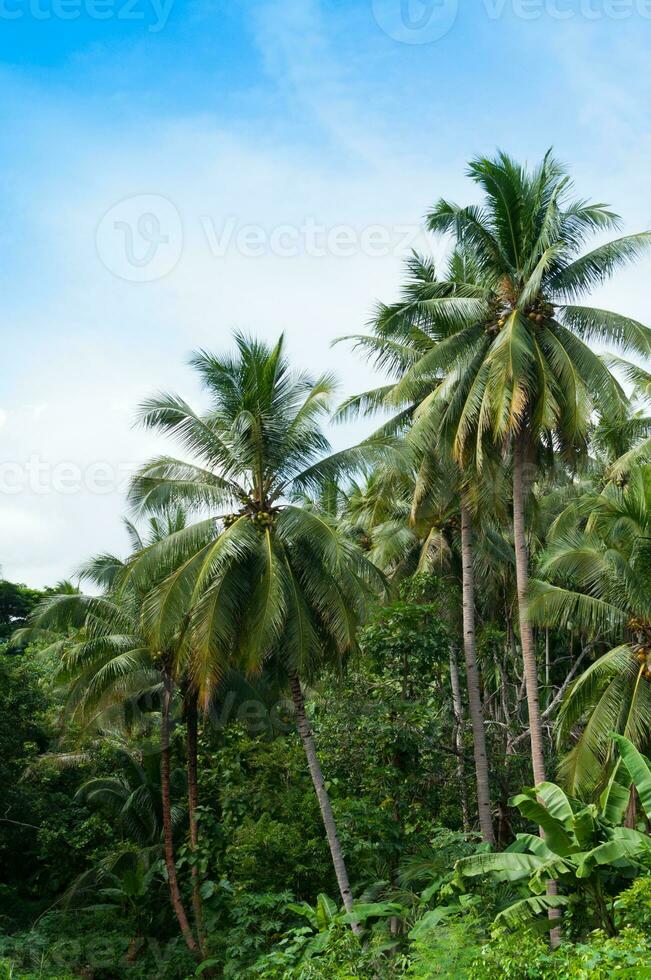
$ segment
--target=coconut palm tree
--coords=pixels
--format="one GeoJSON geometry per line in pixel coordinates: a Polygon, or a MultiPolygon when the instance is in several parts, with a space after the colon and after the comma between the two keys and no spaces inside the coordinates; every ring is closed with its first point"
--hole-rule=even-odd
{"type": "Polygon", "coordinates": [[[611,731],[623,734],[644,752],[651,748],[651,562],[651,465],[632,467],[625,485],[609,482],[600,494],[586,494],[569,507],[570,515],[561,514],[557,521],[557,532],[540,558],[539,574],[547,580],[533,582],[532,614],[537,622],[583,630],[601,644],[615,640],[617,644],[602,655],[576,680],[562,703],[557,725],[557,739],[562,747],[575,732],[579,733],[573,746],[560,765],[560,775],[569,792],[584,795],[595,791],[603,780],[612,757],[611,731]]]}
{"type": "Polygon", "coordinates": [[[199,351],[192,359],[210,398],[208,409],[200,415],[176,395],[159,394],[142,405],[141,423],[180,440],[193,459],[189,462],[166,456],[151,461],[134,477],[130,497],[137,510],[156,513],[174,503],[197,515],[197,522],[146,549],[133,564],[133,575],[148,577],[150,568],[163,565],[173,570],[150,595],[147,619],[161,644],[191,609],[189,676],[205,707],[229,664],[255,674],[270,657],[284,666],[295,706],[297,723],[320,808],[343,903],[350,912],[353,898],[332,810],[305,707],[303,682],[314,677],[322,665],[337,666],[356,646],[356,632],[366,613],[367,593],[384,588],[384,579],[356,543],[348,539],[327,511],[306,504],[304,498],[363,460],[373,445],[328,455],[329,446],[321,428],[334,388],[329,374],[317,379],[289,370],[282,339],[274,347],[235,335],[236,354],[222,357],[199,351]]]}
{"type": "MultiPolygon", "coordinates": [[[[148,626],[147,595],[155,579],[133,575],[131,566],[115,556],[105,554],[92,559],[82,570],[82,576],[105,591],[99,597],[80,594],[57,595],[44,599],[32,615],[29,628],[17,633],[17,642],[23,642],[32,634],[63,631],[67,636],[54,642],[48,650],[60,652],[60,662],[55,681],[66,689],[65,715],[86,727],[128,723],[134,711],[141,717],[140,705],[144,700],[149,709],[154,705],[160,708],[160,765],[163,847],[171,901],[181,931],[189,949],[198,957],[201,950],[195,938],[186,913],[177,874],[174,839],[174,816],[170,735],[175,686],[183,682],[188,653],[188,616],[162,645],[148,626]]],[[[165,533],[177,533],[185,520],[177,511],[159,517],[150,524],[148,537],[143,540],[131,524],[128,528],[134,544],[145,547],[165,533]]],[[[200,920],[199,881],[193,875],[193,900],[199,924],[200,920]]],[[[188,754],[188,774],[196,773],[196,766],[188,754]]],[[[170,570],[161,564],[155,574],[164,575],[170,570]]],[[[196,796],[189,790],[189,798],[196,803],[196,796]]]]}
{"type": "Polygon", "coordinates": [[[473,454],[478,469],[482,468],[488,446],[496,446],[512,457],[513,520],[520,633],[525,672],[534,781],[544,781],[545,772],[534,639],[528,612],[529,567],[526,504],[531,475],[555,447],[571,463],[585,450],[591,414],[596,409],[603,417],[616,416],[626,402],[625,394],[601,358],[588,346],[592,340],[644,357],[651,351],[651,331],[641,323],[616,313],[575,304],[651,243],[651,232],[628,236],[582,251],[591,235],[618,226],[618,217],[602,205],[573,199],[571,180],[549,152],[538,167],[529,171],[501,153],[493,160],[479,158],[470,163],[469,174],[485,195],[481,204],[462,207],[440,199],[426,217],[430,231],[453,234],[458,245],[473,258],[473,280],[438,286],[413,303],[448,329],[445,337],[408,370],[393,397],[404,401],[424,377],[444,376],[432,401],[438,404],[437,422],[462,468],[473,454]]]}

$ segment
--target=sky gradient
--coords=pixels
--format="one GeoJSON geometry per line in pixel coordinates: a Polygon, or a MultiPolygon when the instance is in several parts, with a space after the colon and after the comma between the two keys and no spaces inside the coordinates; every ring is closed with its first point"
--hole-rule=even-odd
{"type": "MultiPolygon", "coordinates": [[[[69,575],[93,552],[124,549],[124,486],[130,470],[164,445],[132,425],[138,402],[155,390],[170,389],[203,403],[186,362],[192,349],[228,347],[234,327],[272,339],[284,330],[292,360],[316,373],[333,368],[341,379],[342,396],[369,384],[373,373],[348,347],[330,347],[333,337],[362,329],[377,299],[392,300],[398,291],[403,260],[412,246],[441,255],[445,247],[422,233],[421,215],[438,196],[469,201],[475,192],[463,174],[469,157],[501,148],[534,163],[550,145],[571,168],[579,195],[610,203],[623,217],[625,232],[651,227],[651,74],[648,70],[651,4],[645,0],[466,0],[378,0],[366,2],[190,2],[163,0],[0,0],[0,140],[0,226],[3,363],[0,384],[0,564],[3,576],[41,587],[69,575]]],[[[598,302],[649,322],[651,261],[644,261],[603,290],[598,302]]],[[[347,426],[331,432],[337,446],[356,440],[364,427],[347,426]]]]}

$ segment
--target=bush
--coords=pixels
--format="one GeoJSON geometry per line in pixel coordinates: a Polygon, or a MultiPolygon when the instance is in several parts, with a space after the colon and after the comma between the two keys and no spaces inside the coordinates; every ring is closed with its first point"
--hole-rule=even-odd
{"type": "Polygon", "coordinates": [[[479,923],[473,915],[467,915],[451,924],[440,924],[413,942],[411,949],[413,961],[405,976],[419,980],[437,977],[448,978],[467,978],[473,960],[477,957],[480,947],[480,938],[483,932],[479,923]]]}
{"type": "Polygon", "coordinates": [[[565,944],[555,951],[549,949],[546,939],[525,932],[503,935],[484,947],[472,964],[468,976],[469,980],[502,980],[507,977],[516,980],[609,980],[614,976],[636,980],[649,980],[651,976],[651,938],[632,928],[625,928],[617,937],[609,938],[600,931],[591,934],[589,943],[565,944]]]}
{"type": "Polygon", "coordinates": [[[632,886],[621,894],[616,901],[615,907],[618,924],[635,928],[641,932],[651,936],[651,875],[647,875],[636,880],[632,886]]]}

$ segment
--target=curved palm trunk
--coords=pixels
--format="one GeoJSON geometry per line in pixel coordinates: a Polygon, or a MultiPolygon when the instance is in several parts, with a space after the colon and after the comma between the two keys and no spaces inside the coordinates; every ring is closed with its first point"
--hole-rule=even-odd
{"type": "Polygon", "coordinates": [[[174,852],[171,812],[170,777],[170,716],[172,696],[172,683],[169,675],[165,672],[162,711],[161,744],[161,784],[164,848],[164,853],[172,905],[183,936],[190,951],[199,959],[199,950],[188,921],[178,883],[174,852]]]}
{"type": "Polygon", "coordinates": [[[473,736],[479,822],[483,840],[491,844],[495,843],[491,812],[488,763],[485,740],[485,731],[475,647],[475,616],[471,513],[462,494],[461,503],[461,535],[464,649],[468,692],[468,700],[473,736]]]}
{"type": "Polygon", "coordinates": [[[196,695],[191,691],[186,700],[186,716],[187,738],[186,744],[187,762],[189,833],[191,850],[194,858],[191,869],[193,911],[199,944],[202,954],[205,940],[203,921],[203,913],[200,889],[201,884],[199,870],[196,861],[198,842],[197,810],[198,804],[198,768],[197,764],[198,746],[198,716],[196,695]]]}
{"type": "MultiPolygon", "coordinates": [[[[519,619],[521,642],[528,708],[531,752],[534,781],[536,785],[546,780],[544,758],[542,723],[539,703],[538,672],[533,633],[528,613],[528,597],[529,583],[528,552],[524,512],[525,487],[524,472],[526,461],[526,434],[523,430],[515,436],[513,468],[513,522],[519,619]]],[[[552,947],[558,946],[561,938],[560,927],[556,926],[549,934],[552,947]]],[[[558,921],[562,917],[559,909],[549,909],[549,920],[558,921]]],[[[548,881],[547,895],[557,895],[557,886],[555,881],[548,881]]]]}
{"type": "MultiPolygon", "coordinates": [[[[319,804],[342,901],[347,912],[352,912],[353,902],[345,861],[338,836],[334,817],[325,784],[310,725],[306,715],[304,698],[299,677],[295,673],[290,675],[290,685],[297,718],[297,727],[307,759],[312,780],[319,804]]],[[[354,933],[361,933],[360,923],[354,922],[350,924],[354,933]]]]}
{"type": "Polygon", "coordinates": [[[465,780],[463,756],[463,742],[464,726],[463,707],[456,652],[455,648],[450,644],[449,656],[450,678],[451,682],[454,723],[453,734],[453,741],[456,754],[456,766],[460,797],[464,833],[471,830],[468,803],[465,780]]]}

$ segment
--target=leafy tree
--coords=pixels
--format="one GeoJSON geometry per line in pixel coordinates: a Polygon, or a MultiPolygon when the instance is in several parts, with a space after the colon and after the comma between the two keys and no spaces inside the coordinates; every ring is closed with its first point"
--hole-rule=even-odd
{"type": "Polygon", "coordinates": [[[8,640],[14,630],[24,625],[29,614],[43,594],[36,589],[31,589],[24,585],[13,583],[6,580],[0,580],[0,642],[8,640]]]}

